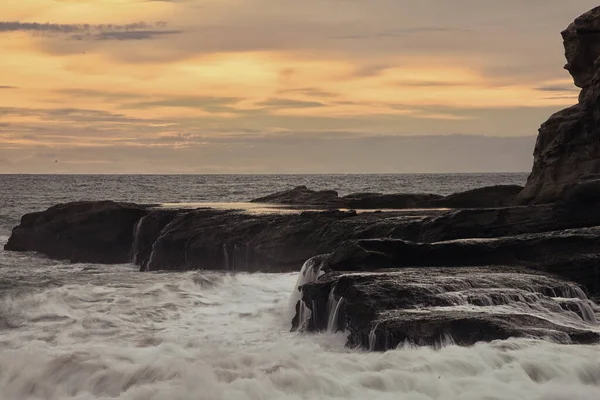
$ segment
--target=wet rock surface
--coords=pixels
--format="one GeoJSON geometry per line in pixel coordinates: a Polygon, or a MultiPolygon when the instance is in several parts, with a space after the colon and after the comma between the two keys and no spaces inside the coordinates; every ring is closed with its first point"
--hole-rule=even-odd
{"type": "Polygon", "coordinates": [[[470,345],[480,341],[489,341],[517,337],[542,338],[564,343],[596,343],[600,338],[596,322],[600,310],[594,302],[588,299],[583,289],[575,283],[518,267],[506,266],[463,268],[422,268],[390,269],[373,272],[328,272],[317,280],[301,287],[302,301],[298,306],[293,328],[308,331],[343,331],[347,333],[348,346],[380,351],[392,349],[407,343],[419,345],[438,345],[450,342],[462,345],[470,345]]]}

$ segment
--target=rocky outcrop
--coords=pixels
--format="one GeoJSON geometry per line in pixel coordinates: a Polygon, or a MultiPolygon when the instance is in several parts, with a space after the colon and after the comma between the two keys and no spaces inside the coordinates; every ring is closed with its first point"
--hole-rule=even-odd
{"type": "Polygon", "coordinates": [[[362,209],[394,209],[429,208],[432,201],[443,199],[443,196],[431,194],[392,194],[370,193],[357,193],[343,197],[343,203],[345,208],[362,209]]]}
{"type": "Polygon", "coordinates": [[[457,267],[502,265],[521,266],[536,270],[546,271],[570,281],[574,281],[586,288],[591,294],[600,295],[600,271],[592,267],[587,273],[571,265],[579,263],[583,264],[592,259],[600,261],[600,227],[578,229],[486,239],[465,239],[432,243],[419,243],[401,240],[383,239],[348,241],[335,250],[326,260],[327,270],[340,271],[372,271],[416,267],[457,267]]]}
{"type": "Polygon", "coordinates": [[[343,203],[338,194],[338,192],[332,190],[322,191],[314,191],[309,189],[305,186],[299,186],[292,189],[276,193],[263,197],[251,200],[250,202],[257,203],[274,204],[298,206],[304,206],[327,207],[336,208],[341,207],[343,203]]]}
{"type": "Polygon", "coordinates": [[[260,271],[269,272],[298,271],[305,260],[316,254],[332,251],[343,242],[350,239],[388,237],[401,226],[408,233],[417,221],[424,219],[424,216],[418,217],[396,213],[376,213],[358,214],[354,212],[333,211],[329,212],[305,212],[293,214],[265,214],[259,215],[233,211],[205,210],[194,210],[179,215],[163,229],[152,247],[152,253],[146,265],[146,270],[183,270],[196,269],[238,271],[260,271]]]}
{"type": "Polygon", "coordinates": [[[57,205],[45,211],[28,214],[22,217],[20,225],[14,228],[4,250],[17,251],[35,251],[55,259],[68,260],[72,262],[104,263],[110,264],[131,262],[132,253],[132,245],[134,234],[134,228],[140,219],[149,213],[149,206],[107,201],[80,202],[57,205]]]}
{"type": "Polygon", "coordinates": [[[443,198],[430,202],[430,206],[436,207],[455,208],[489,208],[506,207],[514,205],[516,197],[524,188],[517,185],[497,185],[495,186],[479,188],[468,191],[452,194],[443,198]]]}
{"type": "MultiPolygon", "coordinates": [[[[455,210],[425,220],[419,227],[420,231],[416,240],[423,242],[432,242],[465,238],[490,238],[528,233],[547,232],[565,229],[589,227],[600,225],[600,203],[591,203],[587,201],[588,195],[593,197],[593,191],[583,190],[579,192],[574,192],[561,203],[523,207],[512,207],[492,209],[477,209],[455,210]]],[[[405,239],[413,236],[405,237],[402,230],[398,230],[391,237],[405,239]]]]}
{"type": "Polygon", "coordinates": [[[445,197],[440,195],[412,193],[405,194],[361,193],[354,193],[340,198],[336,191],[313,191],[304,186],[300,186],[293,189],[280,192],[264,197],[251,200],[251,202],[296,206],[322,208],[341,208],[363,210],[367,209],[374,210],[393,210],[427,208],[486,208],[503,207],[513,205],[516,197],[523,188],[517,185],[496,185],[498,186],[485,187],[450,195],[445,197]]]}
{"type": "Polygon", "coordinates": [[[580,192],[575,190],[560,204],[489,209],[435,210],[410,210],[390,212],[314,211],[255,214],[242,211],[209,209],[173,210],[110,202],[71,203],[53,207],[44,212],[25,215],[20,226],[15,228],[5,249],[20,251],[36,251],[54,258],[77,262],[120,263],[132,261],[143,271],[196,269],[252,271],[297,271],[305,260],[316,254],[332,252],[345,241],[359,239],[387,238],[426,243],[471,238],[490,238],[600,225],[600,206],[586,203],[591,190],[580,192]]]}
{"type": "Polygon", "coordinates": [[[575,84],[582,88],[578,104],[556,113],[541,126],[534,153],[534,166],[525,188],[518,198],[520,203],[546,203],[555,201],[567,187],[581,181],[598,178],[600,173],[600,87],[600,7],[597,7],[578,18],[562,33],[567,63],[565,67],[573,77],[575,84]]]}
{"type": "Polygon", "coordinates": [[[600,227],[592,228],[479,240],[470,239],[428,244],[386,239],[346,242],[332,253],[321,257],[313,265],[319,271],[308,274],[315,279],[300,284],[301,294],[292,328],[310,331],[347,331],[348,345],[374,350],[389,350],[408,342],[419,345],[438,345],[449,341],[462,345],[513,337],[545,338],[564,343],[597,343],[600,339],[596,326],[600,308],[585,294],[600,295],[600,272],[597,267],[600,260],[600,227]]]}
{"type": "Polygon", "coordinates": [[[353,211],[314,211],[256,214],[233,210],[200,209],[192,210],[173,210],[107,201],[61,204],[45,211],[24,215],[20,225],[15,228],[4,249],[14,251],[36,251],[52,258],[80,262],[111,264],[133,262],[143,271],[204,269],[238,271],[297,271],[305,260],[315,254],[332,251],[346,240],[385,237],[401,230],[406,237],[416,239],[418,223],[440,212],[357,213],[353,211]]]}
{"type": "Polygon", "coordinates": [[[294,328],[309,331],[347,331],[348,345],[379,351],[392,349],[407,342],[418,345],[438,345],[451,342],[461,345],[470,345],[480,341],[489,341],[514,337],[544,338],[564,343],[597,343],[600,337],[595,328],[597,307],[576,284],[528,270],[511,267],[488,267],[463,268],[412,268],[349,273],[345,272],[329,272],[313,283],[302,286],[302,303],[296,308],[300,311],[294,320],[294,328]]]}

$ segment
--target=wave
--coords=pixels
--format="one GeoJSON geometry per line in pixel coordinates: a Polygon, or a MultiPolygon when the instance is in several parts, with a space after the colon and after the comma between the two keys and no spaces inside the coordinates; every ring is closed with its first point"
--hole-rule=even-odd
{"type": "MultiPolygon", "coordinates": [[[[297,274],[225,274],[200,272],[138,274],[132,266],[69,266],[58,263],[40,268],[57,285],[5,294],[0,297],[0,396],[3,400],[46,399],[133,399],[148,400],[171,399],[399,399],[508,399],[587,400],[600,398],[600,346],[564,346],[537,340],[511,340],[461,347],[448,343],[439,348],[405,346],[385,353],[373,353],[344,348],[344,333],[302,334],[289,332],[289,290],[297,279],[297,274]],[[97,273],[89,274],[84,268],[95,268],[97,273]],[[3,327],[2,318],[10,323],[3,327]]],[[[36,276],[23,272],[23,279],[37,280],[36,276]]]]}

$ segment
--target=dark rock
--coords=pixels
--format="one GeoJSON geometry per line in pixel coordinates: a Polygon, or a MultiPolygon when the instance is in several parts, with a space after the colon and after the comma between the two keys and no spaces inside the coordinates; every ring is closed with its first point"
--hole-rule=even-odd
{"type": "Polygon", "coordinates": [[[596,210],[600,204],[600,179],[589,179],[578,181],[565,187],[556,201],[560,206],[574,210],[578,210],[582,208],[587,209],[591,208],[596,210]]]}
{"type": "Polygon", "coordinates": [[[591,303],[576,284],[521,268],[487,267],[387,270],[365,273],[329,272],[316,282],[305,284],[302,288],[304,307],[310,310],[308,321],[300,322],[296,317],[296,325],[303,325],[307,331],[344,330],[348,331],[348,345],[374,350],[392,349],[407,342],[418,345],[437,345],[450,341],[462,345],[470,345],[480,341],[488,341],[513,337],[532,337],[549,339],[564,343],[596,343],[600,338],[594,330],[593,312],[574,312],[569,309],[591,309],[591,303]],[[561,321],[560,325],[552,322],[557,316],[561,321]],[[570,306],[565,307],[566,298],[570,306]]]}
{"type": "Polygon", "coordinates": [[[488,208],[505,207],[514,205],[517,195],[522,191],[523,187],[516,185],[497,185],[494,186],[479,188],[468,191],[453,194],[438,200],[430,202],[430,206],[450,208],[488,208]]]}
{"type": "Polygon", "coordinates": [[[387,237],[401,226],[409,227],[415,224],[415,218],[397,213],[372,213],[356,214],[356,212],[304,212],[300,214],[269,214],[257,215],[234,211],[198,210],[179,215],[165,227],[153,246],[153,254],[147,265],[148,270],[181,270],[198,269],[278,272],[283,271],[298,271],[303,263],[314,254],[330,252],[347,239],[387,237]]]}
{"type": "Polygon", "coordinates": [[[454,267],[492,265],[519,265],[551,272],[556,275],[577,282],[591,291],[596,289],[600,280],[600,270],[588,267],[589,272],[584,274],[579,268],[565,268],[579,261],[600,258],[600,228],[596,227],[535,234],[530,234],[490,239],[469,239],[430,243],[418,243],[401,240],[385,239],[373,239],[346,242],[333,252],[327,261],[328,268],[334,271],[374,271],[384,269],[415,267],[454,267]]]}
{"type": "Polygon", "coordinates": [[[516,196],[523,188],[516,185],[500,185],[480,188],[450,195],[446,197],[434,194],[410,194],[354,193],[340,198],[336,191],[313,191],[304,186],[300,186],[293,189],[277,193],[264,197],[252,200],[250,202],[263,203],[269,203],[293,206],[328,208],[366,209],[373,210],[381,209],[386,210],[393,210],[425,208],[489,208],[510,206],[514,204],[516,196]]]}
{"type": "Polygon", "coordinates": [[[54,206],[45,211],[27,214],[22,217],[20,225],[13,229],[12,234],[5,246],[5,250],[14,251],[36,251],[55,259],[66,260],[73,262],[103,263],[110,264],[131,262],[131,252],[135,227],[139,220],[149,213],[149,207],[140,205],[107,201],[97,202],[75,202],[54,206]]]}
{"type": "Polygon", "coordinates": [[[348,208],[363,209],[406,209],[423,207],[436,200],[442,199],[443,196],[431,194],[392,194],[370,193],[356,193],[343,197],[344,206],[348,208]]]}
{"type": "Polygon", "coordinates": [[[565,49],[565,56],[567,60],[565,67],[573,77],[575,84],[581,88],[585,88],[589,87],[598,71],[598,67],[595,63],[600,55],[600,6],[595,8],[584,14],[579,17],[562,32],[563,41],[565,49]]]}
{"type": "Polygon", "coordinates": [[[600,7],[597,7],[578,18],[562,33],[567,61],[566,69],[571,73],[577,86],[582,88],[578,104],[556,113],[541,126],[534,153],[534,166],[525,188],[517,200],[522,204],[531,203],[536,204],[554,202],[566,187],[579,181],[598,177],[600,173],[600,106],[600,64],[598,60],[600,53],[600,7]]]}
{"type": "Polygon", "coordinates": [[[172,210],[110,202],[65,203],[43,212],[26,215],[9,240],[6,249],[16,251],[37,251],[50,257],[80,262],[111,263],[134,262],[143,270],[182,270],[195,269],[261,271],[297,271],[306,259],[315,254],[332,251],[346,240],[368,238],[389,237],[402,231],[403,236],[415,240],[419,232],[418,226],[426,217],[440,213],[435,211],[372,213],[360,213],[336,210],[318,212],[253,214],[242,211],[208,209],[186,210],[172,210]]]}
{"type": "MultiPolygon", "coordinates": [[[[555,231],[563,229],[590,227],[600,225],[600,204],[564,203],[533,206],[512,207],[492,209],[469,209],[452,211],[430,218],[419,226],[420,231],[417,241],[424,242],[431,242],[467,238],[489,238],[522,234],[555,231]]],[[[407,232],[408,236],[404,236],[405,230],[397,230],[391,237],[396,238],[413,240],[414,232],[407,232]]],[[[580,199],[583,195],[578,195],[580,199]]]]}
{"type": "Polygon", "coordinates": [[[353,330],[348,339],[348,347],[358,346],[376,351],[383,351],[396,348],[406,343],[422,346],[441,345],[451,343],[467,346],[482,342],[524,337],[529,338],[547,339],[566,344],[596,344],[600,339],[600,335],[591,329],[588,330],[556,324],[544,318],[525,314],[491,314],[479,312],[459,311],[448,312],[444,311],[423,314],[413,313],[391,312],[380,315],[380,319],[375,321],[375,328],[365,332],[353,330]]]}
{"type": "Polygon", "coordinates": [[[342,205],[341,200],[337,192],[332,190],[324,191],[314,191],[309,189],[305,186],[298,186],[298,187],[288,190],[276,193],[263,197],[251,200],[251,202],[258,203],[304,206],[315,206],[338,207],[342,205]]]}

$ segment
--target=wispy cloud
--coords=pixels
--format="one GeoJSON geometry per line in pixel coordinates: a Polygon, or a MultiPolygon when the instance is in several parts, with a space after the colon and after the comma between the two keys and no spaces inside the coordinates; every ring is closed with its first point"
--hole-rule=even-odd
{"type": "Polygon", "coordinates": [[[164,98],[157,100],[139,102],[123,105],[123,108],[134,109],[145,109],[155,107],[190,108],[202,109],[209,112],[228,112],[235,111],[234,105],[244,99],[243,98],[231,97],[201,96],[174,96],[172,97],[164,98]]]}
{"type": "Polygon", "coordinates": [[[183,33],[179,30],[166,30],[166,22],[162,21],[153,23],[143,22],[139,22],[127,24],[66,24],[12,21],[0,21],[0,33],[15,32],[31,32],[46,35],[66,35],[67,38],[78,40],[136,40],[151,39],[157,36],[164,35],[169,35],[183,33]]]}
{"type": "Polygon", "coordinates": [[[564,86],[552,85],[549,85],[545,86],[541,86],[534,89],[538,91],[549,92],[578,92],[580,89],[574,86],[564,86]]]}
{"type": "Polygon", "coordinates": [[[275,108],[308,108],[323,107],[327,106],[324,103],[312,101],[304,101],[289,99],[282,99],[274,98],[263,102],[258,103],[258,105],[266,107],[275,108]]]}
{"type": "Polygon", "coordinates": [[[17,87],[13,86],[4,85],[0,85],[0,89],[17,89],[17,87]]]}
{"type": "Polygon", "coordinates": [[[389,38],[395,38],[409,35],[420,34],[428,34],[430,33],[441,34],[461,32],[468,33],[473,31],[469,29],[455,28],[427,27],[414,27],[416,28],[396,29],[377,32],[331,37],[334,39],[366,39],[389,38]]]}

